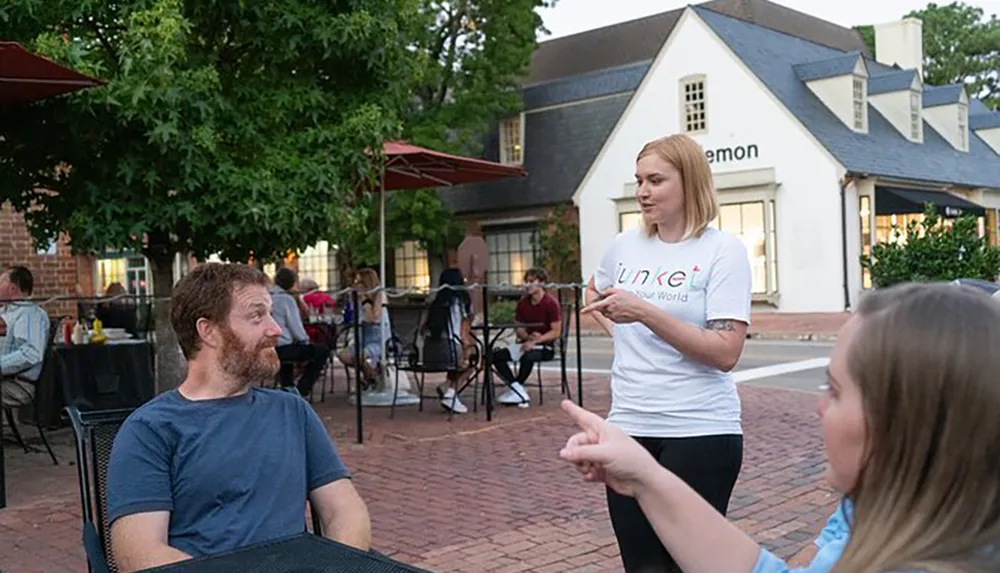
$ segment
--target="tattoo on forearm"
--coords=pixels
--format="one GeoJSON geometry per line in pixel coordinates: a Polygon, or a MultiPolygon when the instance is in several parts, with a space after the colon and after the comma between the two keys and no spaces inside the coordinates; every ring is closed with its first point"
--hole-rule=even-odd
{"type": "Polygon", "coordinates": [[[711,320],[707,322],[706,327],[708,330],[723,331],[735,331],[735,321],[726,319],[721,320],[711,320]]]}

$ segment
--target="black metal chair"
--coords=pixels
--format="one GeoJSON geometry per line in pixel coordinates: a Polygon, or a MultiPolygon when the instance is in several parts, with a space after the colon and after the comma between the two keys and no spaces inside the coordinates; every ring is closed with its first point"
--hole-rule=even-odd
{"type": "MultiPolygon", "coordinates": [[[[43,356],[42,370],[37,382],[32,402],[33,414],[33,421],[38,430],[39,435],[54,465],[58,465],[58,460],[51,447],[47,438],[42,420],[41,409],[43,402],[41,384],[54,384],[56,379],[54,345],[55,338],[59,331],[60,325],[60,318],[51,319],[47,335],[46,347],[43,356]]],[[[14,410],[24,407],[4,404],[3,411],[12,434],[17,443],[28,453],[34,449],[25,442],[19,430],[14,410]]]]}
{"type": "Polygon", "coordinates": [[[115,573],[119,570],[110,555],[110,526],[108,522],[107,499],[106,495],[108,466],[113,443],[120,426],[134,410],[130,409],[103,410],[82,412],[73,405],[64,409],[71,422],[75,439],[77,467],[82,508],[83,540],[90,573],[115,573]]]}
{"type": "Polygon", "coordinates": [[[539,361],[536,365],[537,379],[539,394],[539,403],[544,405],[544,394],[542,380],[542,363],[559,360],[561,373],[561,393],[569,399],[572,399],[567,373],[567,357],[566,352],[570,331],[570,323],[571,314],[564,307],[562,314],[560,337],[555,342],[554,348],[555,353],[552,359],[543,361],[539,361]]]}
{"type": "MultiPolygon", "coordinates": [[[[418,411],[422,411],[425,394],[425,375],[431,373],[451,373],[456,371],[462,359],[454,344],[448,345],[449,355],[445,360],[433,361],[427,360],[423,352],[423,339],[427,335],[426,326],[427,311],[429,307],[425,304],[409,304],[390,307],[393,313],[393,324],[398,326],[393,332],[387,351],[396,371],[396,383],[394,389],[393,410],[395,406],[395,398],[398,391],[398,372],[411,372],[417,375],[417,383],[420,401],[418,411]],[[406,324],[405,337],[399,336],[399,324],[406,324]],[[402,321],[396,318],[405,314],[411,319],[402,321]]],[[[470,384],[475,382],[474,395],[478,390],[478,379],[482,353],[477,344],[476,354],[470,359],[474,371],[468,381],[460,388],[456,389],[456,399],[470,384]]],[[[459,333],[453,333],[450,320],[447,324],[446,338],[450,340],[461,341],[459,333]]],[[[455,412],[449,408],[449,419],[455,412]]]]}

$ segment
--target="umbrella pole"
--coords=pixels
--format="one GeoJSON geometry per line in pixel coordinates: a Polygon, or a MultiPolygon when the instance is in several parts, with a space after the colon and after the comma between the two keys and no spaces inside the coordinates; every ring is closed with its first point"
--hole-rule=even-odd
{"type": "Polygon", "coordinates": [[[385,318],[384,313],[388,312],[387,305],[388,300],[385,294],[386,280],[386,237],[385,230],[386,208],[385,167],[383,163],[380,181],[380,213],[379,217],[380,223],[380,281],[382,288],[382,307],[380,315],[381,317],[379,326],[380,330],[381,359],[380,378],[380,386],[384,391],[386,388],[386,347],[385,318]]]}

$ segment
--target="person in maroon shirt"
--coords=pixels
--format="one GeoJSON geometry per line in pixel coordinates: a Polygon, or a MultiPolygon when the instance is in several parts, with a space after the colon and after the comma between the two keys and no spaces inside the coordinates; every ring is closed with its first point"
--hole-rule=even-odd
{"type": "Polygon", "coordinates": [[[548,282],[547,272],[540,268],[532,268],[525,272],[524,281],[527,294],[519,301],[515,311],[515,321],[529,326],[516,329],[517,342],[506,348],[494,352],[492,362],[497,373],[509,387],[498,399],[498,403],[526,408],[530,405],[530,397],[524,385],[536,362],[551,360],[554,356],[554,343],[561,335],[561,310],[559,302],[552,296],[546,293],[543,285],[548,282]],[[518,372],[515,377],[510,367],[509,362],[519,362],[518,372]]]}

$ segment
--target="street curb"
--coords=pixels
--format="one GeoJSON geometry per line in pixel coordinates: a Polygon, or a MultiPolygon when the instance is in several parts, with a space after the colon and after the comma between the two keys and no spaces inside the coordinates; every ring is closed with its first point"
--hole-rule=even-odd
{"type": "MultiPolygon", "coordinates": [[[[823,342],[832,342],[836,340],[836,334],[822,333],[771,333],[751,332],[747,334],[747,339],[758,340],[780,341],[823,342]]],[[[601,331],[583,331],[580,338],[610,338],[609,335],[601,331]]]]}

